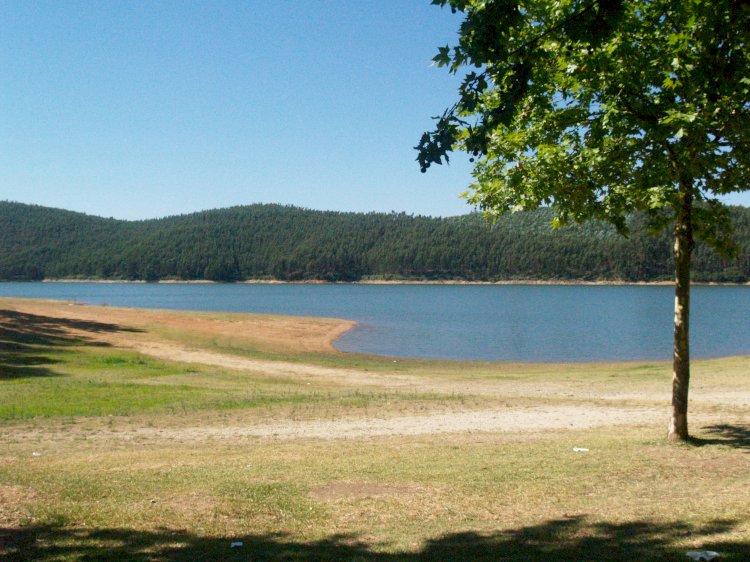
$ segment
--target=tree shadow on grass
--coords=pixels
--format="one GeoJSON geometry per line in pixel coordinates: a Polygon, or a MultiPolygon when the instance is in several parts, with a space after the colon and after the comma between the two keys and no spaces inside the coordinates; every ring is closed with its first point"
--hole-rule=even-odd
{"type": "Polygon", "coordinates": [[[122,332],[136,332],[140,330],[108,323],[51,317],[10,310],[0,310],[0,380],[36,377],[57,376],[49,366],[59,362],[47,356],[52,352],[78,345],[108,346],[108,344],[91,339],[88,334],[122,332]]]}
{"type": "Polygon", "coordinates": [[[750,452],[750,425],[736,424],[717,424],[706,426],[702,429],[713,437],[691,437],[690,443],[696,446],[715,445],[727,445],[732,447],[750,452]]]}
{"type": "Polygon", "coordinates": [[[441,560],[496,561],[500,560],[555,561],[604,560],[622,561],[645,560],[686,560],[685,551],[694,549],[675,546],[677,540],[687,538],[701,550],[713,550],[721,553],[721,560],[747,560],[750,555],[750,540],[728,541],[715,536],[734,529],[740,522],[728,520],[713,521],[701,526],[692,526],[684,523],[668,524],[643,521],[626,523],[591,523],[584,517],[548,520],[540,524],[491,534],[468,532],[449,534],[429,540],[417,551],[383,552],[351,535],[337,535],[309,542],[296,541],[283,534],[253,535],[230,537],[201,537],[188,532],[171,530],[139,531],[124,529],[74,529],[59,527],[0,528],[0,558],[17,561],[70,559],[86,561],[101,560],[135,561],[282,560],[354,560],[380,562],[391,561],[411,562],[441,560]],[[233,542],[242,542],[241,546],[233,548],[233,542]]]}

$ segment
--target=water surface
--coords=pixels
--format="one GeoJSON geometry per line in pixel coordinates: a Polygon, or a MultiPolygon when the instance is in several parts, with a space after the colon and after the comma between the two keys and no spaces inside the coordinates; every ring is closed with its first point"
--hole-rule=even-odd
{"type": "MultiPolygon", "coordinates": [[[[674,291],[669,286],[403,285],[197,284],[59,283],[0,283],[0,296],[10,296],[73,300],[90,304],[184,310],[244,312],[346,318],[360,323],[335,343],[339,350],[393,356],[444,359],[520,361],[602,361],[671,358],[674,291]]],[[[692,357],[713,357],[750,353],[750,286],[696,286],[692,291],[691,346],[692,357]]]]}

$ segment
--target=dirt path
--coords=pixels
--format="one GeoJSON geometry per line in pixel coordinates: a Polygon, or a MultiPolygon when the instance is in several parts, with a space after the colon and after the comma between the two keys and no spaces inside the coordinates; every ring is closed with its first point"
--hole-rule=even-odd
{"type": "Polygon", "coordinates": [[[664,413],[644,408],[630,409],[562,406],[518,409],[503,409],[404,416],[382,419],[373,418],[287,422],[278,424],[267,424],[250,427],[202,427],[173,429],[139,428],[131,437],[155,437],[182,440],[203,440],[207,438],[231,439],[251,437],[282,439],[308,438],[323,439],[338,439],[383,436],[429,435],[436,434],[474,432],[528,432],[558,429],[582,429],[605,425],[633,425],[649,423],[664,417],[664,413]]]}
{"type": "MultiPolygon", "coordinates": [[[[459,411],[379,418],[373,417],[294,421],[290,420],[241,426],[235,425],[180,427],[141,427],[101,428],[85,432],[85,440],[120,442],[147,442],[160,441],[201,442],[209,440],[234,441],[252,439],[286,440],[293,439],[314,439],[331,440],[391,436],[410,436],[484,432],[525,434],[553,430],[576,430],[607,426],[651,424],[666,420],[666,412],[654,408],[638,407],[627,408],[586,406],[545,406],[524,408],[502,408],[473,411],[459,411]]],[[[19,432],[16,427],[13,440],[48,440],[56,442],[79,439],[81,435],[77,430],[51,428],[33,429],[19,432]]]]}
{"type": "MultiPolygon", "coordinates": [[[[546,383],[539,381],[526,385],[514,383],[512,391],[504,382],[469,381],[444,381],[416,376],[392,373],[380,374],[354,369],[332,368],[308,364],[253,359],[199,350],[191,350],[172,343],[152,342],[119,342],[139,352],[158,359],[181,362],[195,363],[269,375],[287,377],[302,381],[313,380],[359,386],[418,391],[438,391],[452,393],[505,394],[534,397],[559,394],[563,387],[558,383],[546,383]]],[[[567,384],[564,395],[570,398],[606,401],[614,403],[625,401],[658,401],[668,405],[670,398],[670,390],[667,386],[659,394],[632,391],[616,392],[601,392],[590,388],[574,390],[567,384]]],[[[744,407],[750,407],[750,391],[723,390],[715,388],[702,389],[694,383],[692,401],[744,407]]]]}
{"type": "Polygon", "coordinates": [[[424,386],[425,382],[416,377],[407,375],[403,376],[395,374],[379,375],[362,370],[326,367],[309,364],[245,358],[238,356],[200,350],[195,350],[171,343],[150,341],[146,342],[134,341],[121,344],[141,353],[158,359],[179,362],[195,363],[275,376],[287,377],[302,381],[311,380],[330,382],[361,386],[412,388],[424,386]]]}

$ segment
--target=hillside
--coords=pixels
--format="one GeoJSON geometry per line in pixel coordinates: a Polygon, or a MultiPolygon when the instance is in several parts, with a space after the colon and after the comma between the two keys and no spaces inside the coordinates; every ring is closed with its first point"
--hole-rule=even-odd
{"type": "MultiPolygon", "coordinates": [[[[552,215],[549,209],[510,215],[489,226],[479,215],[437,218],[401,214],[324,212],[274,205],[251,205],[144,221],[122,221],[51,208],[0,201],[0,280],[37,280],[46,278],[161,279],[233,281],[251,279],[353,281],[365,278],[494,280],[527,279],[653,281],[672,278],[670,235],[648,237],[643,217],[630,217],[631,236],[622,238],[607,224],[595,222],[553,230],[549,226],[552,215]]],[[[746,282],[750,277],[750,209],[735,206],[731,210],[741,251],[737,259],[724,261],[700,243],[696,249],[693,272],[695,281],[746,282]]]]}

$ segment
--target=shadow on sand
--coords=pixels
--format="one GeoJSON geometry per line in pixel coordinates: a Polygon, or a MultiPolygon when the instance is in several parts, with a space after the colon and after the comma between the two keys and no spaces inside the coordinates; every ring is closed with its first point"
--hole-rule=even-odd
{"type": "Polygon", "coordinates": [[[56,364],[55,360],[47,356],[51,352],[64,348],[79,345],[107,346],[108,344],[92,340],[87,334],[111,332],[134,332],[138,330],[107,323],[50,317],[11,310],[0,310],[0,380],[36,377],[47,377],[57,375],[49,366],[56,364]]]}
{"type": "Polygon", "coordinates": [[[719,551],[723,560],[747,560],[750,555],[750,541],[723,541],[714,535],[733,530],[740,522],[723,520],[697,526],[643,522],[621,523],[590,523],[583,517],[572,517],[487,535],[468,532],[445,535],[428,541],[419,551],[383,553],[353,536],[338,535],[315,541],[305,542],[294,541],[282,534],[252,535],[222,538],[197,536],[185,531],[139,531],[124,529],[71,529],[56,527],[0,528],[0,557],[9,560],[138,560],[202,561],[209,560],[321,560],[399,561],[456,560],[496,561],[500,560],[553,561],[604,560],[622,561],[645,560],[686,560],[686,548],[675,548],[675,540],[687,538],[702,549],[719,551]],[[231,548],[234,541],[243,543],[239,547],[231,548]]]}

